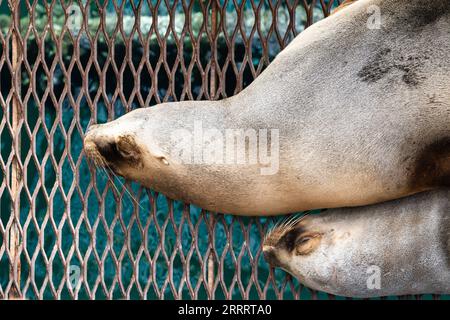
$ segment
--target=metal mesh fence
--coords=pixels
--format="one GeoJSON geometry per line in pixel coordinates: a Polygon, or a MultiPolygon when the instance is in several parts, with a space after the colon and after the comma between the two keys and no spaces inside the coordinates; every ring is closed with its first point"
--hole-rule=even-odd
{"type": "Polygon", "coordinates": [[[82,138],[89,124],[109,121],[135,108],[146,107],[165,101],[193,99],[218,99],[235,94],[247,86],[292,39],[307,26],[326,16],[339,1],[240,0],[56,1],[0,0],[0,211],[0,298],[55,299],[215,299],[289,299],[334,297],[308,290],[283,272],[269,269],[261,255],[261,239],[272,221],[265,218],[252,219],[205,212],[198,208],[167,199],[161,195],[129,182],[110,179],[89,167],[82,150],[82,138]]]}

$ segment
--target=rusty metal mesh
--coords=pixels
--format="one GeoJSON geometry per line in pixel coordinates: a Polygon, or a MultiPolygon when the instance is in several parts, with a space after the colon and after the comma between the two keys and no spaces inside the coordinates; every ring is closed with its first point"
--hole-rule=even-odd
{"type": "Polygon", "coordinates": [[[190,299],[267,299],[327,298],[331,296],[308,290],[283,272],[269,269],[261,255],[261,239],[272,221],[211,214],[194,207],[166,199],[161,195],[128,182],[112,181],[89,168],[82,150],[82,137],[89,124],[111,120],[137,107],[148,107],[160,102],[190,99],[218,99],[237,93],[250,83],[293,38],[306,27],[327,15],[339,1],[226,0],[79,1],[43,1],[11,0],[0,2],[0,144],[0,298],[55,299],[110,299],[114,298],[159,299],[185,298],[190,299]]]}

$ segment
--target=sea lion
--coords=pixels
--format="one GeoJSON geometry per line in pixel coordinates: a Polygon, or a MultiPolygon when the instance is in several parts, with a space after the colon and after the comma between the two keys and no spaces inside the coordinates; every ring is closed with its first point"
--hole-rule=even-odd
{"type": "Polygon", "coordinates": [[[360,0],[308,28],[294,39],[253,83],[235,96],[218,101],[189,101],[168,103],[133,111],[112,122],[93,127],[87,133],[84,143],[86,154],[100,165],[106,165],[118,174],[161,192],[169,197],[191,203],[212,211],[248,215],[270,215],[296,212],[308,209],[366,205],[398,198],[450,184],[450,2],[446,0],[360,0]],[[244,156],[239,157],[230,149],[223,150],[228,129],[239,129],[240,146],[245,145],[244,156]],[[367,28],[368,8],[378,6],[381,14],[380,29],[367,28]],[[213,144],[217,152],[207,161],[205,152],[213,144]]]}
{"type": "Polygon", "coordinates": [[[271,231],[264,241],[263,250],[265,258],[271,265],[281,268],[290,273],[308,287],[336,295],[352,297],[373,297],[395,295],[426,294],[450,294],[450,190],[431,191],[379,204],[355,208],[330,209],[318,214],[307,215],[298,222],[280,226],[271,231]]]}

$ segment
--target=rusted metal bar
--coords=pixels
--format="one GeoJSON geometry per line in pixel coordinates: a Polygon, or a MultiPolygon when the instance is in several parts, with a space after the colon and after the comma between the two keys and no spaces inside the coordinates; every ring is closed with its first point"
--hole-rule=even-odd
{"type": "Polygon", "coordinates": [[[12,54],[11,58],[12,70],[12,89],[14,93],[11,106],[11,123],[13,134],[13,148],[14,156],[12,161],[10,187],[11,189],[11,215],[13,219],[9,233],[9,248],[11,260],[10,271],[10,277],[13,281],[9,296],[10,299],[17,299],[21,298],[20,281],[21,266],[20,261],[20,255],[19,251],[21,240],[19,228],[20,224],[20,187],[22,178],[22,174],[20,166],[20,123],[23,118],[23,112],[20,103],[20,90],[21,84],[20,80],[22,52],[20,44],[20,0],[10,0],[9,4],[12,15],[12,48],[11,46],[12,54]]]}
{"type": "MultiPolygon", "coordinates": [[[[211,101],[216,99],[217,83],[216,67],[217,59],[217,27],[218,23],[217,10],[217,4],[216,0],[212,0],[211,5],[211,41],[212,39],[211,48],[211,54],[210,77],[210,88],[209,92],[211,101]]],[[[215,221],[214,216],[210,214],[209,219],[210,229],[210,241],[211,251],[208,258],[208,284],[209,298],[214,299],[215,266],[215,259],[213,241],[214,243],[213,233],[215,221]]]]}

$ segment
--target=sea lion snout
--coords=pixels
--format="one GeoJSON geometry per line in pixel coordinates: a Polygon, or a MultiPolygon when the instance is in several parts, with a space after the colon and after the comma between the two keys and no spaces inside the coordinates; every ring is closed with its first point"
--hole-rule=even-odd
{"type": "Polygon", "coordinates": [[[96,147],[97,149],[100,154],[107,162],[108,163],[114,163],[118,161],[116,160],[120,160],[120,153],[118,149],[117,144],[116,142],[110,139],[109,140],[103,139],[98,139],[95,141],[96,147]]]}
{"type": "Polygon", "coordinates": [[[88,157],[96,162],[96,164],[104,166],[106,164],[113,163],[116,158],[117,150],[117,146],[114,140],[103,136],[99,136],[99,135],[93,132],[96,132],[92,129],[88,131],[84,140],[84,149],[88,157]]]}
{"type": "Polygon", "coordinates": [[[264,258],[269,265],[273,267],[278,267],[280,264],[276,253],[276,249],[272,246],[263,246],[263,252],[264,258]]]}
{"type": "Polygon", "coordinates": [[[87,132],[84,141],[84,149],[88,157],[94,160],[98,166],[106,166],[112,169],[116,169],[125,164],[129,165],[132,164],[136,167],[140,162],[140,155],[141,153],[139,148],[131,135],[119,135],[111,134],[110,130],[106,130],[102,125],[92,125],[87,132]]]}
{"type": "Polygon", "coordinates": [[[101,157],[98,150],[97,145],[95,141],[95,137],[92,133],[92,130],[90,126],[86,133],[86,135],[83,142],[83,148],[88,158],[94,160],[95,163],[100,164],[101,162],[101,157]]]}

